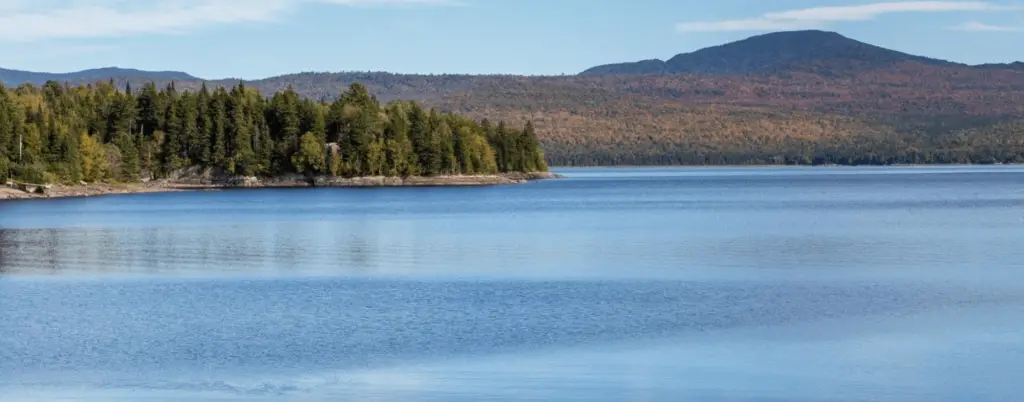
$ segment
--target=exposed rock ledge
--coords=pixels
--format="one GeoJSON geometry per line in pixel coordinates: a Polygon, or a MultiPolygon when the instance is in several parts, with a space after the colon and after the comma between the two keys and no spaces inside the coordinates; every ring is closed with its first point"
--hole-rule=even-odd
{"type": "Polygon", "coordinates": [[[295,174],[266,178],[262,178],[230,175],[221,170],[190,167],[175,172],[166,179],[138,183],[122,184],[109,184],[99,183],[75,185],[54,185],[44,194],[35,194],[8,188],[0,188],[0,200],[12,199],[76,197],[115,194],[210,190],[232,188],[328,187],[388,187],[411,186],[479,186],[520,184],[535,180],[559,178],[563,176],[548,172],[514,173],[495,175],[466,175],[419,177],[415,176],[402,178],[380,176],[347,178],[323,175],[312,177],[295,174]]]}
{"type": "Polygon", "coordinates": [[[195,185],[225,187],[383,187],[410,186],[469,186],[519,184],[534,180],[559,178],[563,176],[547,172],[513,173],[494,175],[463,175],[394,177],[378,176],[356,177],[349,178],[326,175],[309,176],[298,174],[288,174],[272,177],[259,177],[231,175],[219,169],[191,167],[174,172],[165,182],[180,185],[195,185]]]}

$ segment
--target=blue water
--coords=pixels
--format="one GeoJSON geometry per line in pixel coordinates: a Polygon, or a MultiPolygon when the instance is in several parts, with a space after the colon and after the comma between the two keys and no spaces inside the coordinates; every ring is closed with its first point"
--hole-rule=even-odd
{"type": "Polygon", "coordinates": [[[1016,399],[1024,390],[1024,194],[1024,167],[621,169],[565,169],[569,178],[514,186],[447,188],[242,190],[0,202],[0,400],[147,401],[261,400],[276,401],[435,401],[526,400],[669,401],[1002,401],[1016,399]]]}

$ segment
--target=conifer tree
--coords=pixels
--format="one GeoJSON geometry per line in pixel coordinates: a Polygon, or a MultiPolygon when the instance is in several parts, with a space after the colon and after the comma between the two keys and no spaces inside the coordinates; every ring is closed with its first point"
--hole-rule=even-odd
{"type": "Polygon", "coordinates": [[[292,172],[354,176],[376,175],[395,176],[492,173],[517,169],[545,169],[531,124],[522,131],[508,130],[502,122],[496,130],[486,121],[481,123],[433,109],[427,111],[412,101],[394,101],[384,107],[360,84],[353,84],[332,103],[303,99],[291,88],[267,98],[241,83],[228,89],[222,87],[180,91],[173,82],[159,90],[150,82],[133,91],[126,85],[123,92],[106,81],[92,86],[69,87],[52,81],[38,88],[26,85],[13,90],[0,86],[0,176],[22,179],[70,182],[114,180],[135,181],[143,177],[165,177],[186,166],[217,167],[233,174],[269,176],[292,172]]]}

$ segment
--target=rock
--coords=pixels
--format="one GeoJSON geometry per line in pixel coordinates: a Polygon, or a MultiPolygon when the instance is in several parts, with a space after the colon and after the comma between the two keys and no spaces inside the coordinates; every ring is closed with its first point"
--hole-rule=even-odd
{"type": "Polygon", "coordinates": [[[217,184],[233,186],[236,187],[244,187],[248,188],[255,187],[262,187],[262,184],[258,177],[251,176],[233,176],[217,184]]]}
{"type": "Polygon", "coordinates": [[[566,176],[550,172],[531,172],[526,174],[527,180],[536,180],[555,179],[564,178],[566,176]]]}
{"type": "Polygon", "coordinates": [[[259,179],[259,181],[261,186],[266,187],[307,187],[312,185],[312,181],[304,175],[298,174],[287,174],[279,176],[259,179]]]}
{"type": "Polygon", "coordinates": [[[527,181],[532,180],[540,180],[549,179],[564,178],[564,176],[549,172],[511,172],[503,174],[504,176],[514,180],[523,180],[527,181]]]}
{"type": "Polygon", "coordinates": [[[181,184],[198,185],[223,185],[232,182],[235,178],[231,174],[224,170],[219,168],[204,168],[198,165],[194,165],[188,167],[176,170],[170,173],[166,179],[170,182],[181,184]]]}

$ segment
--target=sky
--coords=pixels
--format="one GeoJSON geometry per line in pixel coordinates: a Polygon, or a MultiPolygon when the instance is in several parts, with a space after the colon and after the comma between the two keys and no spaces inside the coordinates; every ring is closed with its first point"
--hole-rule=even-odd
{"type": "Polygon", "coordinates": [[[1024,60],[1024,2],[990,1],[720,0],[0,0],[0,68],[56,72],[113,66],[154,70],[178,70],[208,79],[229,78],[257,79],[282,74],[311,71],[381,71],[436,74],[448,73],[554,75],[576,73],[594,65],[671,56],[772,31],[808,29],[833,30],[855,39],[909,53],[973,64],[1024,60]]]}

